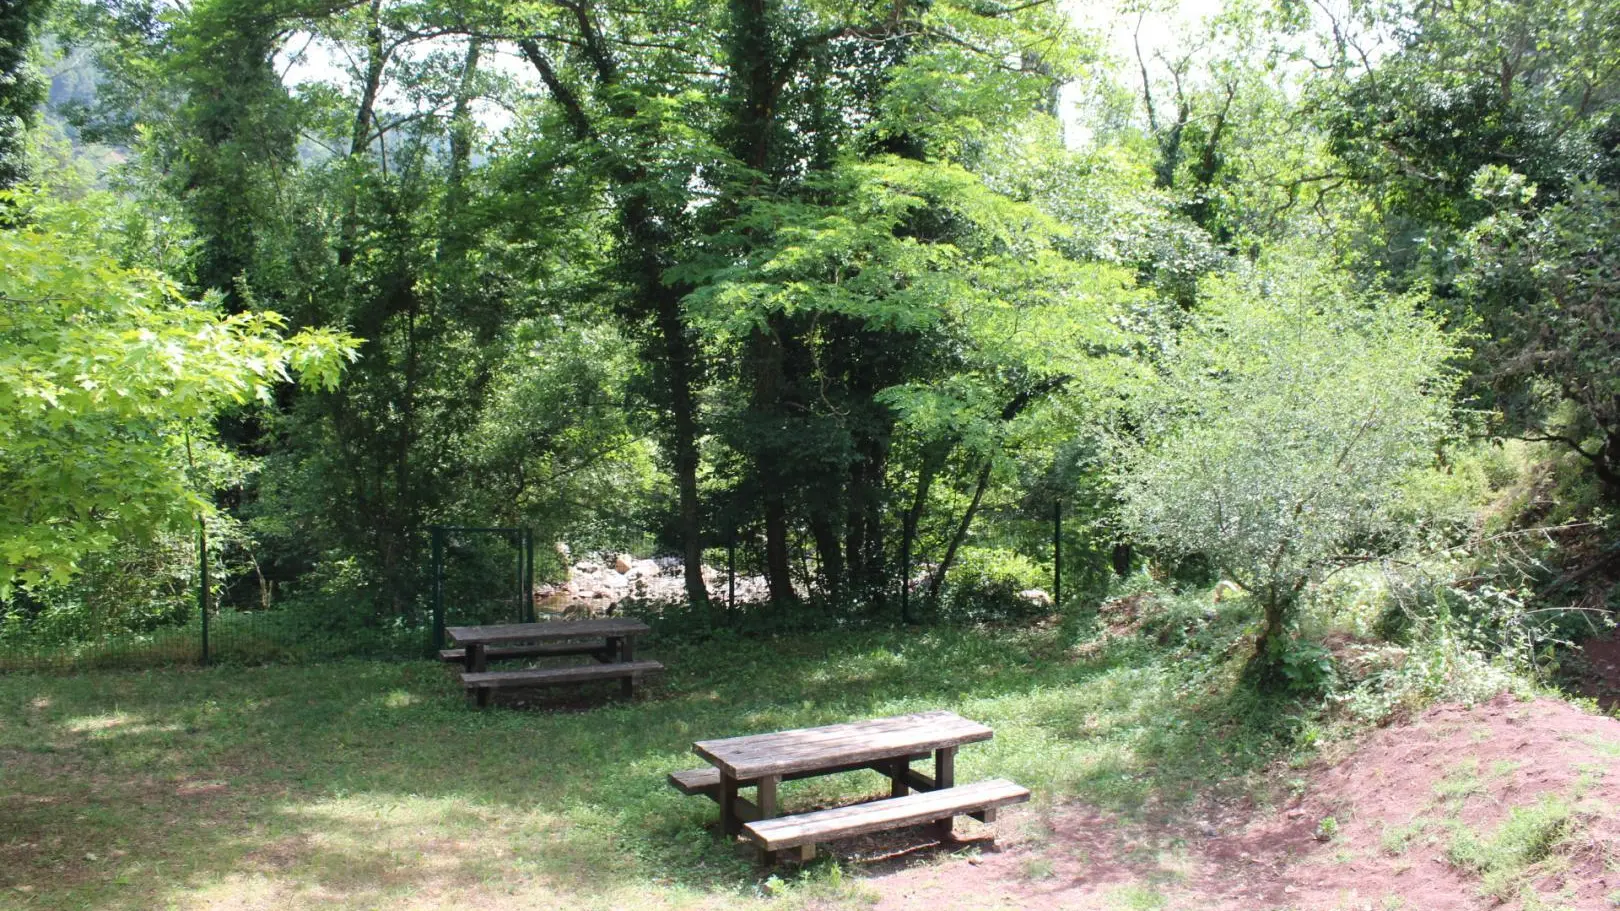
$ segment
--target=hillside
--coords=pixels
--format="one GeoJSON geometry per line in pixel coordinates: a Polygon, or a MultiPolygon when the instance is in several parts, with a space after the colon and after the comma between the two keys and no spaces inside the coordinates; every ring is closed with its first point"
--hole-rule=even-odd
{"type": "Polygon", "coordinates": [[[1437,706],[1414,720],[1373,731],[1336,762],[1322,764],[1297,781],[1296,795],[1281,806],[1231,808],[1193,826],[1134,824],[1079,804],[1028,816],[998,852],[895,872],[874,882],[884,910],[985,908],[985,896],[1000,895],[998,908],[1193,908],[1226,911],[1400,908],[1451,911],[1498,908],[1611,909],[1620,898],[1620,779],[1612,774],[1620,749],[1620,722],[1546,697],[1524,702],[1505,694],[1481,706],[1437,706]]]}

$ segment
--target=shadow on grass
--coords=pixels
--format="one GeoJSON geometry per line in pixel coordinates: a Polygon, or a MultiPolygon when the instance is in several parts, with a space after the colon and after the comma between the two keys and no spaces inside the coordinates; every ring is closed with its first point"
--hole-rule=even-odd
{"type": "MultiPolygon", "coordinates": [[[[1082,662],[1070,658],[1061,632],[932,629],[807,635],[765,642],[745,640],[648,649],[670,672],[636,704],[614,702],[606,685],[601,706],[589,712],[469,710],[453,672],[435,664],[350,662],[308,667],[227,668],[84,676],[0,678],[0,835],[0,894],[23,895],[31,906],[115,908],[197,903],[228,893],[237,906],[368,905],[407,898],[416,905],[479,903],[489,907],[561,904],[613,907],[629,894],[648,907],[691,893],[747,898],[765,878],[746,851],[714,836],[715,804],[668,788],[665,774],[700,764],[689,748],[697,740],[945,707],[993,726],[996,739],[962,751],[959,780],[1006,776],[1032,787],[1040,807],[1075,796],[1116,809],[1161,807],[1263,766],[1289,738],[1287,727],[1238,698],[1184,693],[1185,676],[1153,653],[1125,647],[1082,662]]],[[[782,790],[787,809],[838,803],[879,791],[878,775],[857,773],[793,783],[782,790]]]]}

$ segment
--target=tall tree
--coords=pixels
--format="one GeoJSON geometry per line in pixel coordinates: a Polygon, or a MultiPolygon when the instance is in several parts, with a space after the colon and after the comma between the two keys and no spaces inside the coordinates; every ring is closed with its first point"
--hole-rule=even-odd
{"type": "Polygon", "coordinates": [[[35,119],[37,111],[45,96],[45,85],[31,60],[39,30],[49,10],[50,0],[4,0],[0,5],[0,190],[11,188],[27,176],[25,132],[35,119]]]}
{"type": "Polygon", "coordinates": [[[340,333],[313,330],[284,335],[285,320],[273,312],[228,315],[218,312],[219,299],[187,300],[173,281],[149,270],[121,265],[110,217],[119,207],[99,195],[68,206],[34,195],[15,200],[26,216],[23,225],[0,231],[0,256],[8,265],[0,277],[0,500],[9,505],[0,523],[0,597],[16,585],[70,576],[82,557],[123,540],[138,539],[211,507],[187,477],[183,440],[190,431],[210,437],[209,419],[224,408],[273,402],[273,386],[296,375],[311,387],[334,388],[356,341],[340,333]]]}

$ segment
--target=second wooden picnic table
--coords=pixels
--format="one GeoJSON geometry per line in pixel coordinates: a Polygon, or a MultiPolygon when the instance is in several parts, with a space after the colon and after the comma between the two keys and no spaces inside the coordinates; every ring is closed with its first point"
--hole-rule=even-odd
{"type": "Polygon", "coordinates": [[[634,660],[634,639],[651,631],[649,627],[640,621],[620,618],[607,618],[576,621],[561,620],[541,622],[480,626],[448,627],[445,632],[464,650],[463,658],[467,672],[477,673],[485,671],[491,648],[511,644],[524,644],[499,657],[541,657],[557,655],[597,655],[600,660],[626,662],[634,660]],[[600,645],[587,641],[593,639],[603,640],[600,645]]]}
{"type": "Polygon", "coordinates": [[[633,699],[639,679],[663,671],[661,663],[634,660],[634,638],[651,631],[648,626],[640,621],[618,618],[577,621],[555,621],[484,626],[450,627],[445,631],[462,648],[441,651],[441,659],[464,661],[463,683],[481,708],[489,704],[494,688],[548,686],[620,679],[624,697],[633,699]],[[596,666],[548,668],[487,672],[489,658],[527,658],[590,654],[600,663],[596,666]]]}

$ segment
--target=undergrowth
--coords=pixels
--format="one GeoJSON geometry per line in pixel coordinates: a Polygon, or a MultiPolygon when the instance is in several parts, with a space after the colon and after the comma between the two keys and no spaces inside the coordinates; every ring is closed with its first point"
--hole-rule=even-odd
{"type": "Polygon", "coordinates": [[[1481,878],[1481,893],[1501,903],[1518,895],[1536,879],[1559,870],[1567,861],[1561,849],[1570,843],[1580,829],[1580,820],[1568,798],[1553,794],[1543,796],[1536,804],[1512,808],[1506,820],[1491,834],[1483,836],[1465,827],[1457,826],[1445,854],[1452,864],[1481,878]]]}

